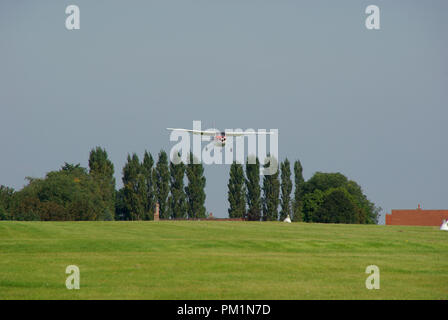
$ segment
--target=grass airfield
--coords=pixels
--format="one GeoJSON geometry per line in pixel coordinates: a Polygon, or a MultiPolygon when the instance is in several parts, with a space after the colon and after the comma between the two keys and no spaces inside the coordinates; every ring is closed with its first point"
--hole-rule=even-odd
{"type": "Polygon", "coordinates": [[[448,299],[448,232],[441,231],[436,227],[319,224],[268,222],[195,221],[127,222],[19,222],[1,221],[0,226],[0,299],[437,299],[448,299]],[[364,271],[368,265],[377,265],[380,269],[380,290],[367,290],[364,284],[368,276],[364,271]],[[80,290],[68,290],[65,285],[66,277],[65,270],[68,265],[77,265],[80,270],[80,290]]]}

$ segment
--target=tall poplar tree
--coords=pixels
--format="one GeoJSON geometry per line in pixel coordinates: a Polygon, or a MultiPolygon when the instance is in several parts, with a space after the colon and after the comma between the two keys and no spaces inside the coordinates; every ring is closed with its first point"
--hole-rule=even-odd
{"type": "Polygon", "coordinates": [[[206,182],[203,165],[202,163],[195,164],[193,160],[193,154],[190,154],[189,162],[186,167],[186,173],[188,180],[188,184],[185,188],[186,196],[187,194],[188,216],[190,218],[205,218],[206,214],[205,201],[206,197],[204,187],[205,189],[206,182]]]}
{"type": "Polygon", "coordinates": [[[96,147],[90,151],[89,160],[89,173],[100,186],[101,194],[102,197],[107,206],[107,212],[103,212],[103,219],[112,219],[115,215],[115,188],[114,167],[113,163],[108,159],[108,155],[105,149],[100,147],[96,147]]]}
{"type": "Polygon", "coordinates": [[[291,197],[292,187],[290,161],[286,158],[284,162],[281,163],[281,203],[280,220],[282,221],[289,215],[291,215],[291,197]]]}
{"type": "Polygon", "coordinates": [[[165,151],[161,150],[158,156],[158,160],[156,165],[155,172],[156,199],[159,204],[159,214],[162,219],[167,219],[169,216],[169,207],[168,203],[169,189],[169,184],[170,176],[168,162],[168,157],[165,151]]]}
{"type": "MultiPolygon", "coordinates": [[[[171,195],[169,198],[170,213],[170,217],[174,219],[177,218],[186,218],[187,214],[187,207],[186,196],[184,188],[185,164],[180,161],[170,161],[170,179],[171,195]]],[[[174,156],[178,157],[178,160],[180,159],[180,154],[178,153],[174,156]]]]}
{"type": "MultiPolygon", "coordinates": [[[[279,173],[277,169],[275,174],[268,175],[264,175],[263,180],[263,220],[268,221],[273,221],[278,220],[278,211],[280,190],[279,173]]],[[[266,164],[265,162],[264,168],[272,168],[276,166],[278,167],[278,161],[272,156],[266,164]]]]}
{"type": "Polygon", "coordinates": [[[260,164],[258,158],[255,158],[255,156],[248,156],[246,164],[246,176],[245,183],[246,181],[247,199],[247,203],[248,207],[246,215],[247,219],[253,221],[259,221],[261,217],[261,201],[260,178],[260,164]],[[254,162],[253,164],[249,162],[254,162]]]}
{"type": "Polygon", "coordinates": [[[230,168],[230,175],[228,185],[228,194],[229,208],[228,210],[229,218],[244,218],[246,209],[245,188],[245,179],[244,174],[243,165],[234,161],[230,168]]]}
{"type": "Polygon", "coordinates": [[[142,169],[144,177],[146,187],[145,208],[145,220],[152,220],[154,215],[155,205],[155,195],[154,188],[155,190],[154,181],[154,175],[153,171],[154,161],[152,156],[149,152],[145,151],[143,160],[142,165],[142,169]]]}
{"type": "Polygon", "coordinates": [[[301,164],[299,160],[296,160],[294,164],[294,173],[295,185],[293,205],[293,220],[296,221],[301,221],[303,220],[302,213],[302,208],[305,182],[303,176],[303,169],[301,164]]]}
{"type": "Polygon", "coordinates": [[[138,155],[134,153],[132,156],[128,155],[127,162],[123,169],[123,177],[124,193],[123,198],[124,204],[131,220],[141,220],[145,218],[146,191],[146,185],[144,175],[142,171],[142,167],[139,161],[138,155]]]}

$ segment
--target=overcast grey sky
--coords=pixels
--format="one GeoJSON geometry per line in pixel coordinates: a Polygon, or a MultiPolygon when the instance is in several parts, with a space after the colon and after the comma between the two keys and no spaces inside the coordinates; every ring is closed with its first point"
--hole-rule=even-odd
{"type": "MultiPolygon", "coordinates": [[[[206,127],[231,128],[279,128],[279,158],[301,159],[306,180],[316,171],[340,172],[359,183],[371,200],[388,212],[393,208],[415,208],[419,202],[423,208],[448,208],[448,155],[446,139],[448,85],[448,2],[444,0],[420,1],[347,1],[285,1],[241,0],[117,1],[113,0],[29,1],[2,0],[0,4],[0,183],[19,189],[25,184],[24,176],[43,177],[46,172],[58,169],[65,162],[87,164],[89,150],[98,145],[106,148],[115,165],[117,182],[121,187],[121,171],[128,153],[136,152],[141,156],[146,148],[155,156],[161,148],[168,151],[172,147],[166,127],[192,127],[192,120],[201,120],[206,127]],[[69,31],[65,28],[65,7],[71,4],[79,5],[81,13],[81,30],[69,31]],[[365,29],[365,8],[372,3],[381,8],[381,31],[365,29]]],[[[206,166],[207,188],[206,209],[221,217],[227,216],[227,190],[228,166],[206,166]]]]}

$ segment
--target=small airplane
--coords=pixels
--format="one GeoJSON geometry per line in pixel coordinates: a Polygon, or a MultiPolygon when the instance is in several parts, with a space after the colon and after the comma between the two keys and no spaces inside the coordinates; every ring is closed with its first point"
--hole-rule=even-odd
{"type": "Polygon", "coordinates": [[[167,128],[167,130],[187,132],[195,134],[201,135],[213,136],[214,138],[215,145],[219,147],[224,147],[226,143],[227,137],[228,136],[236,136],[255,135],[260,134],[268,135],[275,134],[272,132],[260,132],[252,131],[246,132],[240,131],[242,132],[230,131],[220,131],[216,129],[212,130],[204,130],[206,131],[200,130],[189,129],[173,128],[167,128]]]}

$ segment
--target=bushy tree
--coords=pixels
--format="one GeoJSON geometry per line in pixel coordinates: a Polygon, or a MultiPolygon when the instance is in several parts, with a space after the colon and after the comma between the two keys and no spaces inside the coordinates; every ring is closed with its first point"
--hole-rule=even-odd
{"type": "Polygon", "coordinates": [[[244,172],[242,164],[238,163],[234,160],[230,168],[228,187],[228,196],[229,206],[228,213],[230,218],[244,218],[246,209],[245,188],[245,181],[244,172]]]}
{"type": "Polygon", "coordinates": [[[363,193],[362,188],[354,181],[350,180],[343,186],[350,194],[353,198],[353,200],[357,208],[358,212],[359,219],[358,219],[357,223],[366,224],[377,224],[379,215],[382,209],[378,207],[372,202],[368,200],[367,196],[363,193]]]}
{"type": "Polygon", "coordinates": [[[325,193],[321,204],[313,217],[313,221],[317,222],[332,223],[358,223],[358,212],[355,205],[352,197],[344,187],[340,187],[338,188],[334,188],[328,189],[325,193]]]}
{"type": "Polygon", "coordinates": [[[7,186],[0,185],[0,220],[7,220],[11,219],[10,211],[12,206],[13,197],[15,192],[13,188],[5,187],[7,186]]]}
{"type": "Polygon", "coordinates": [[[74,219],[69,213],[67,209],[61,204],[51,201],[44,201],[46,202],[41,202],[38,208],[40,219],[40,220],[49,221],[59,221],[74,220],[74,219]]]}
{"type": "Polygon", "coordinates": [[[190,218],[206,218],[206,213],[205,202],[206,196],[205,192],[206,180],[204,175],[204,171],[203,164],[199,163],[195,164],[194,157],[190,153],[189,162],[186,167],[186,173],[188,181],[188,185],[185,187],[185,192],[187,196],[188,216],[190,218]]]}
{"type": "Polygon", "coordinates": [[[324,222],[320,216],[316,216],[316,211],[312,211],[316,208],[310,205],[311,198],[316,197],[317,191],[326,194],[328,190],[338,189],[339,191],[338,195],[340,195],[341,190],[345,190],[354,206],[354,209],[356,213],[356,218],[346,223],[377,223],[378,215],[381,209],[377,207],[371,202],[367,198],[362,191],[361,187],[355,182],[349,179],[340,173],[326,173],[318,172],[304,184],[304,200],[307,196],[308,204],[302,208],[307,220],[313,215],[312,221],[320,222],[324,222]]]}
{"type": "Polygon", "coordinates": [[[260,178],[260,164],[258,159],[253,156],[248,156],[246,164],[246,177],[247,203],[248,207],[246,215],[248,220],[253,221],[259,221],[261,218],[261,201],[260,178]]]}
{"type": "Polygon", "coordinates": [[[316,212],[319,208],[322,203],[324,195],[324,193],[318,189],[317,188],[314,192],[305,194],[303,197],[302,202],[303,221],[307,222],[311,222],[315,221],[314,218],[316,212]]]}
{"type": "Polygon", "coordinates": [[[6,210],[3,206],[4,205],[0,205],[0,221],[3,220],[9,220],[10,218],[10,217],[6,210]]]}
{"type": "Polygon", "coordinates": [[[317,172],[304,184],[304,193],[311,193],[318,189],[324,192],[329,189],[334,188],[342,187],[347,184],[348,180],[343,174],[339,173],[329,173],[317,172]]]}
{"type": "Polygon", "coordinates": [[[16,200],[15,205],[12,211],[12,219],[20,221],[40,221],[41,217],[39,213],[39,208],[41,204],[40,200],[36,197],[33,197],[29,195],[23,194],[19,191],[16,195],[16,200]]]}
{"type": "Polygon", "coordinates": [[[18,220],[103,220],[108,210],[108,204],[101,195],[101,185],[92,177],[87,173],[87,169],[83,168],[80,165],[66,164],[58,171],[48,172],[44,179],[28,178],[29,183],[21,191],[15,193],[12,202],[11,214],[13,219],[18,220]],[[81,202],[90,205],[87,210],[79,205],[81,202]]]}

